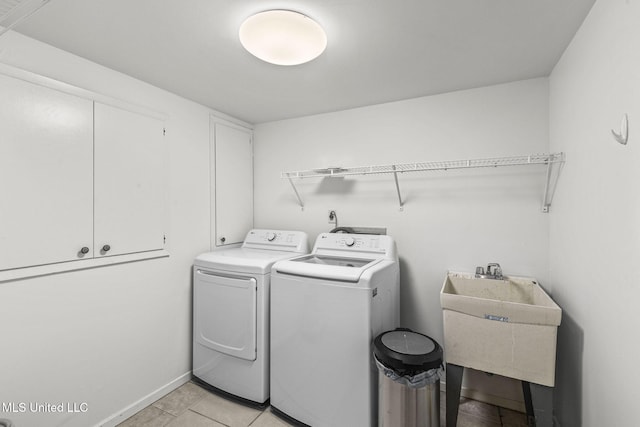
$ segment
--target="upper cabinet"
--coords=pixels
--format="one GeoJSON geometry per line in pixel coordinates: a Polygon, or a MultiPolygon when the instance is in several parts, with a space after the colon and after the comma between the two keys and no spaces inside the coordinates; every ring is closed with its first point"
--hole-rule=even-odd
{"type": "Polygon", "coordinates": [[[162,249],[164,245],[167,219],[167,154],[164,142],[164,126],[162,121],[155,118],[96,102],[95,107],[95,183],[94,219],[95,229],[94,256],[107,256],[162,249]]]}
{"type": "Polygon", "coordinates": [[[212,180],[212,210],[214,214],[212,230],[212,247],[220,246],[242,242],[247,233],[253,226],[253,161],[252,130],[211,116],[211,149],[213,170],[211,174],[212,180]]]}
{"type": "Polygon", "coordinates": [[[96,259],[112,256],[164,250],[168,217],[168,157],[163,120],[139,107],[131,107],[119,102],[99,102],[64,90],[0,74],[0,207],[0,271],[72,261],[96,259]]]}
{"type": "Polygon", "coordinates": [[[72,260],[83,256],[83,247],[93,250],[93,103],[88,100],[0,74],[0,270],[72,260]]]}

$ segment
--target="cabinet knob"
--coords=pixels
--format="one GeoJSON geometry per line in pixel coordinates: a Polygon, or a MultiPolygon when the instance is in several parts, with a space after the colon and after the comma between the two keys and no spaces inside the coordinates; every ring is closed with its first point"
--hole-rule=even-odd
{"type": "Polygon", "coordinates": [[[226,239],[225,237],[221,237],[220,239],[221,243],[225,243],[226,239]]]}
{"type": "Polygon", "coordinates": [[[110,245],[106,244],[108,245],[104,245],[102,248],[102,251],[107,252],[111,249],[110,245]]]}
{"type": "Polygon", "coordinates": [[[87,254],[89,252],[89,248],[85,246],[81,248],[80,253],[85,254],[87,254]]]}

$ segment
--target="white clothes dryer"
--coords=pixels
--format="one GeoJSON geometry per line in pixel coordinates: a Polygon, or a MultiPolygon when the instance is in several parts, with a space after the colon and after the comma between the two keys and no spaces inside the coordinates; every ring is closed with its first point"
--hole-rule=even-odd
{"type": "Polygon", "coordinates": [[[399,266],[395,242],[390,236],[378,235],[324,233],[318,236],[311,254],[277,262],[272,268],[271,283],[271,404],[276,413],[314,427],[363,426],[377,425],[377,370],[373,356],[373,340],[379,333],[399,327],[399,266]]]}
{"type": "Polygon", "coordinates": [[[201,254],[195,260],[193,269],[194,279],[193,306],[193,376],[216,389],[252,404],[265,404],[269,397],[269,300],[271,267],[275,262],[308,252],[308,238],[304,232],[254,229],[249,232],[241,246],[201,254]]]}

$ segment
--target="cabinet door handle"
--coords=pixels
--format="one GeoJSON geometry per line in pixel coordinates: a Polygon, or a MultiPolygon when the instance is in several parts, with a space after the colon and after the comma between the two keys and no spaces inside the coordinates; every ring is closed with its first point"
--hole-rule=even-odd
{"type": "Polygon", "coordinates": [[[220,239],[221,243],[225,243],[226,239],[225,237],[221,237],[220,239]]]}
{"type": "Polygon", "coordinates": [[[87,254],[89,252],[89,248],[85,246],[86,247],[82,247],[80,251],[81,254],[87,254]]]}
{"type": "Polygon", "coordinates": [[[106,244],[108,245],[104,245],[102,248],[102,251],[107,252],[111,249],[110,245],[106,244]]]}

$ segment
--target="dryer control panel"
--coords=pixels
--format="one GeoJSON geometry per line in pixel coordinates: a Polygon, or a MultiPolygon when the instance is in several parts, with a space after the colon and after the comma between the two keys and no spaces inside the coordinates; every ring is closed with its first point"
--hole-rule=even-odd
{"type": "Polygon", "coordinates": [[[308,249],[308,238],[305,232],[297,231],[273,230],[268,229],[253,229],[248,232],[242,245],[243,248],[269,249],[296,252],[306,253],[308,249]]]}

